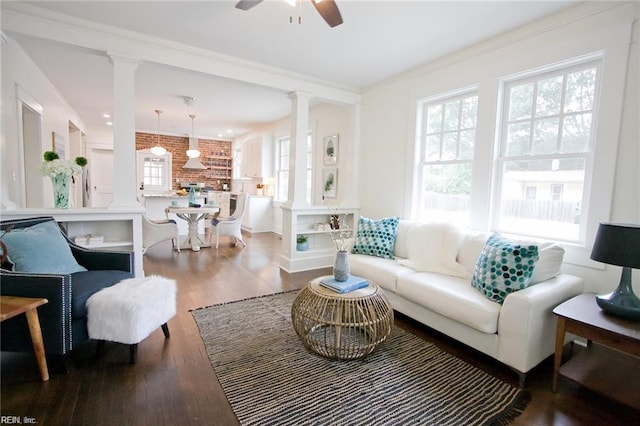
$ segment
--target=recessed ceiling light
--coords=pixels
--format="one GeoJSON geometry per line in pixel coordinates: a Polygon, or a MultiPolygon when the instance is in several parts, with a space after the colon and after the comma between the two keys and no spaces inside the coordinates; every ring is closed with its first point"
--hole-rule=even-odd
{"type": "Polygon", "coordinates": [[[229,130],[231,129],[227,130],[227,133],[232,133],[233,131],[234,130],[229,130]]]}
{"type": "Polygon", "coordinates": [[[105,112],[102,116],[104,117],[102,118],[109,118],[111,117],[110,114],[106,113],[105,112]]]}
{"type": "Polygon", "coordinates": [[[109,126],[112,126],[113,124],[113,122],[109,121],[108,121],[105,123],[109,126]]]}

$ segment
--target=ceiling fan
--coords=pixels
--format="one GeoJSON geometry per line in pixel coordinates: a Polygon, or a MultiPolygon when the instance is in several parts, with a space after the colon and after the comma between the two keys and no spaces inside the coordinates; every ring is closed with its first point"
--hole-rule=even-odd
{"type": "MultiPolygon", "coordinates": [[[[343,23],[343,20],[340,12],[334,0],[310,0],[318,12],[331,28],[335,27],[343,23]]],[[[263,1],[264,0],[240,0],[235,7],[245,11],[250,9],[263,1]]]]}

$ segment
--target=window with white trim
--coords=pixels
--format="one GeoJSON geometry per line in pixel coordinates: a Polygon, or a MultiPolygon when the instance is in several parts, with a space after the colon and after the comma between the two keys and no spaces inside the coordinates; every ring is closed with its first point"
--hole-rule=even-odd
{"type": "Polygon", "coordinates": [[[579,241],[583,212],[583,198],[589,190],[593,147],[593,125],[596,121],[599,61],[585,63],[505,82],[497,167],[498,173],[495,202],[494,229],[505,232],[568,241],[579,241]]]}
{"type": "Polygon", "coordinates": [[[416,213],[417,219],[429,221],[439,220],[467,224],[469,217],[469,203],[476,134],[478,96],[473,92],[449,97],[423,101],[419,106],[421,117],[421,134],[418,147],[420,158],[417,172],[416,213]]]}
{"type": "Polygon", "coordinates": [[[172,154],[168,152],[161,156],[152,155],[149,149],[137,151],[137,174],[140,185],[140,189],[149,192],[159,192],[171,190],[172,184],[172,154]]]}
{"type": "Polygon", "coordinates": [[[307,139],[306,172],[306,200],[308,204],[312,204],[312,194],[313,172],[313,142],[311,133],[309,133],[307,139]]]}
{"type": "Polygon", "coordinates": [[[278,154],[276,177],[276,187],[275,196],[277,201],[287,201],[288,197],[289,169],[290,147],[290,138],[288,137],[277,139],[278,154]]]}
{"type": "MultiPolygon", "coordinates": [[[[288,188],[290,152],[290,137],[285,137],[277,140],[277,146],[278,154],[276,168],[277,168],[276,177],[276,200],[284,202],[288,200],[288,188]]],[[[312,192],[313,166],[312,136],[308,133],[306,148],[306,201],[311,205],[312,192]]]]}

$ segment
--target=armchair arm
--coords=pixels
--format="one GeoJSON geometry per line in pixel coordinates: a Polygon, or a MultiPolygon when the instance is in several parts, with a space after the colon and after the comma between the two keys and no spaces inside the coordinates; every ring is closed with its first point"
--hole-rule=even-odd
{"type": "Polygon", "coordinates": [[[81,247],[72,243],[69,243],[71,250],[78,263],[89,270],[120,270],[132,273],[134,272],[134,259],[133,252],[114,252],[91,250],[81,247]]]}
{"type": "Polygon", "coordinates": [[[499,360],[513,367],[522,372],[526,372],[555,351],[555,342],[556,319],[552,311],[559,304],[583,292],[583,279],[572,275],[561,274],[556,277],[508,295],[503,304],[500,314],[498,328],[500,343],[498,350],[499,360]]]}
{"type": "MultiPolygon", "coordinates": [[[[50,302],[38,308],[38,313],[41,326],[45,350],[49,354],[64,354],[72,349],[71,328],[71,275],[59,275],[24,273],[19,273],[2,270],[0,274],[1,283],[0,295],[40,298],[45,298],[50,302]]],[[[2,322],[2,350],[27,351],[32,350],[27,324],[21,316],[2,322]]]]}

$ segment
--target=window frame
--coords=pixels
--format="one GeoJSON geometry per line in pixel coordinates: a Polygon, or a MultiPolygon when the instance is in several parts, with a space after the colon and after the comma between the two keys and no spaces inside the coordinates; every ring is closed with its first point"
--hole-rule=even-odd
{"type": "Polygon", "coordinates": [[[145,158],[149,157],[156,158],[163,158],[165,166],[163,172],[165,184],[161,185],[150,185],[145,182],[143,191],[147,193],[158,193],[171,191],[173,187],[172,179],[172,155],[168,150],[163,156],[157,156],[151,153],[151,149],[136,150],[136,167],[138,180],[138,184],[143,183],[145,178],[144,171],[145,158]]]}
{"type": "MultiPolygon", "coordinates": [[[[415,146],[415,155],[414,176],[412,200],[412,218],[415,219],[424,217],[422,210],[424,199],[423,183],[425,166],[438,165],[471,164],[471,177],[470,188],[473,187],[473,174],[477,145],[479,106],[480,98],[478,86],[471,86],[422,99],[417,101],[417,126],[415,146]],[[444,105],[449,102],[457,100],[462,100],[470,97],[476,97],[476,121],[474,129],[474,144],[473,155],[468,159],[427,160],[427,127],[428,108],[440,104],[444,105]]],[[[461,127],[459,122],[456,130],[457,136],[456,152],[459,152],[461,127]]],[[[469,207],[467,211],[467,217],[471,212],[473,192],[472,188],[469,195],[469,207]]],[[[441,127],[440,135],[447,133],[441,127]]],[[[463,114],[460,108],[459,117],[463,114]]],[[[442,154],[442,140],[440,148],[442,154]]],[[[470,224],[468,219],[466,225],[470,224]]]]}
{"type": "Polygon", "coordinates": [[[280,197],[283,181],[286,183],[288,189],[288,183],[290,168],[283,169],[282,166],[283,152],[285,151],[282,147],[284,142],[289,143],[289,148],[286,152],[286,156],[289,160],[288,165],[291,161],[290,154],[290,147],[291,139],[289,135],[286,136],[278,137],[276,140],[276,162],[275,183],[274,200],[278,202],[286,202],[288,199],[288,190],[286,191],[287,197],[283,199],[280,197]],[[282,173],[286,171],[286,178],[282,179],[282,173]]]}
{"type": "MultiPolygon", "coordinates": [[[[553,240],[565,244],[584,245],[587,241],[590,230],[589,217],[594,215],[593,207],[590,202],[590,195],[593,190],[595,153],[598,148],[597,137],[598,130],[597,126],[601,107],[601,96],[603,81],[603,58],[600,53],[579,58],[571,59],[557,63],[551,66],[536,68],[504,78],[499,81],[499,104],[495,112],[498,124],[493,148],[495,153],[492,172],[494,177],[490,198],[491,210],[489,225],[492,231],[514,234],[513,230],[506,230],[500,227],[500,214],[504,172],[504,161],[532,161],[549,159],[576,158],[583,158],[585,162],[580,221],[577,238],[568,240],[557,238],[553,240]],[[595,67],[596,73],[593,106],[591,113],[591,125],[589,147],[585,152],[559,153],[549,154],[506,156],[507,141],[507,127],[509,123],[509,88],[517,85],[540,81],[558,75],[567,75],[580,70],[584,70],[595,67]]],[[[549,237],[523,232],[515,235],[539,239],[550,239],[549,237]]],[[[563,85],[562,102],[561,108],[564,106],[565,94],[563,85]]],[[[562,135],[562,127],[559,123],[559,140],[562,135]]],[[[561,109],[560,118],[568,115],[561,109]]],[[[536,117],[531,118],[533,123],[536,117]]],[[[533,101],[535,105],[535,95],[533,101]]]]}

